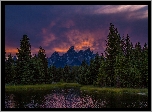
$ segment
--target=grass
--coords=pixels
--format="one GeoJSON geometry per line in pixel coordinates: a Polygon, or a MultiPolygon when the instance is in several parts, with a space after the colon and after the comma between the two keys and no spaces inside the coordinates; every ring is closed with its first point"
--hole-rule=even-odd
{"type": "Polygon", "coordinates": [[[12,86],[14,85],[9,85],[5,86],[5,91],[9,92],[10,91],[27,91],[34,90],[32,91],[36,90],[34,91],[39,90],[50,90],[58,88],[62,88],[60,89],[64,88],[62,89],[66,88],[70,88],[75,87],[73,88],[78,88],[82,85],[75,83],[57,83],[53,84],[42,84],[38,85],[40,84],[34,85],[16,85],[12,86]]]}
{"type": "Polygon", "coordinates": [[[33,90],[31,91],[42,90],[52,90],[58,88],[64,89],[67,88],[79,88],[81,91],[92,94],[94,93],[98,94],[105,93],[116,93],[120,94],[125,93],[135,94],[140,93],[146,93],[144,94],[148,95],[148,89],[140,89],[126,88],[122,88],[106,87],[96,87],[92,85],[81,85],[77,83],[63,83],[59,82],[59,83],[52,84],[48,84],[34,85],[14,85],[16,86],[11,85],[7,85],[5,86],[5,90],[6,92],[17,91],[29,91],[33,90]]]}
{"type": "Polygon", "coordinates": [[[102,87],[87,86],[82,86],[80,89],[80,90],[85,92],[88,93],[95,93],[99,94],[104,93],[115,93],[120,94],[127,93],[131,94],[144,93],[147,95],[148,95],[148,89],[141,89],[127,88],[120,88],[108,87],[104,87],[100,88],[102,87]]]}

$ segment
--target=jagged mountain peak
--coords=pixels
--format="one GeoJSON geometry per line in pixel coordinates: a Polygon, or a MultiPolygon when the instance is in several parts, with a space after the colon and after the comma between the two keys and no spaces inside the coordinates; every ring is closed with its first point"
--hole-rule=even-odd
{"type": "Polygon", "coordinates": [[[55,51],[52,55],[59,55],[59,53],[55,51]]]}
{"type": "Polygon", "coordinates": [[[92,51],[90,51],[90,48],[87,49],[83,51],[84,50],[81,50],[77,52],[74,50],[74,46],[71,46],[67,52],[61,56],[59,56],[58,52],[54,52],[51,56],[49,61],[48,59],[49,66],[50,65],[54,64],[56,67],[64,67],[66,65],[74,66],[75,65],[81,65],[82,61],[85,60],[86,60],[89,65],[90,59],[91,59],[95,57],[95,53],[94,55],[92,51]]]}
{"type": "Polygon", "coordinates": [[[68,49],[71,50],[69,49],[74,50],[74,46],[72,46],[68,49]]]}
{"type": "Polygon", "coordinates": [[[71,46],[67,52],[67,53],[71,52],[75,52],[74,47],[75,46],[71,46]]]}

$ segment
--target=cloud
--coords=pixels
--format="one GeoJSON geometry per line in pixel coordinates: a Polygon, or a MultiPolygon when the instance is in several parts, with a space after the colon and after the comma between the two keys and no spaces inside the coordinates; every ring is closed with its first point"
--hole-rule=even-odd
{"type": "Polygon", "coordinates": [[[141,19],[148,18],[148,10],[144,10],[146,11],[137,12],[133,12],[127,15],[127,18],[130,19],[141,19]]]}
{"type": "Polygon", "coordinates": [[[67,34],[65,34],[68,39],[69,43],[74,46],[75,46],[75,49],[78,50],[85,49],[83,48],[89,47],[93,49],[94,38],[95,38],[93,34],[93,33],[85,31],[83,32],[78,31],[80,30],[71,30],[69,31],[65,33],[67,34]]]}
{"type": "Polygon", "coordinates": [[[54,41],[56,38],[54,34],[50,32],[45,28],[43,28],[42,31],[42,42],[41,43],[43,44],[41,45],[45,47],[50,45],[52,41],[54,41]]]}
{"type": "Polygon", "coordinates": [[[148,6],[146,5],[107,5],[105,6],[100,6],[99,8],[99,6],[91,13],[96,14],[106,14],[110,15],[111,14],[115,14],[120,15],[120,14],[124,16],[125,18],[130,19],[139,19],[148,18],[148,6]]]}
{"type": "Polygon", "coordinates": [[[100,8],[98,5],[98,8],[93,11],[94,14],[111,14],[115,13],[128,12],[136,11],[145,7],[147,7],[147,5],[110,5],[102,6],[101,4],[100,8]]]}
{"type": "Polygon", "coordinates": [[[16,55],[17,51],[18,52],[17,48],[7,46],[5,49],[6,55],[10,54],[11,52],[12,55],[16,55]]]}
{"type": "Polygon", "coordinates": [[[75,25],[74,21],[67,19],[66,21],[62,22],[63,23],[59,26],[61,27],[70,28],[74,26],[75,26],[75,25]]]}
{"type": "Polygon", "coordinates": [[[53,48],[53,50],[59,52],[60,53],[64,53],[68,51],[68,48],[66,47],[67,48],[57,47],[55,48],[53,48]]]}
{"type": "Polygon", "coordinates": [[[12,49],[19,47],[19,40],[22,38],[23,34],[28,34],[32,48],[32,53],[37,54],[40,45],[46,50],[46,52],[48,57],[50,57],[52,53],[56,51],[60,53],[64,53],[68,50],[70,46],[75,46],[75,50],[79,51],[79,50],[83,49],[84,50],[89,47],[95,52],[103,52],[105,49],[105,40],[107,40],[108,31],[109,23],[113,23],[122,37],[123,33],[125,37],[128,33],[132,40],[138,40],[142,42],[148,40],[148,6],[144,5],[71,5],[57,5],[45,6],[26,6],[22,7],[14,6],[12,9],[11,6],[6,7],[6,28],[5,32],[6,48],[12,49]],[[12,15],[15,15],[12,19],[12,15]],[[7,46],[10,45],[11,47],[7,46]]]}

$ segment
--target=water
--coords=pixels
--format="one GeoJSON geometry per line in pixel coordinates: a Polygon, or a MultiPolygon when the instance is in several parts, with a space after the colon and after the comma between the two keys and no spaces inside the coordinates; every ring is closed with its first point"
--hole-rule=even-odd
{"type": "Polygon", "coordinates": [[[55,89],[57,90],[45,91],[41,91],[17,92],[6,92],[5,95],[5,108],[148,108],[148,96],[147,96],[144,94],[139,93],[137,94],[130,94],[126,93],[119,95],[121,94],[109,93],[108,94],[102,93],[97,95],[97,94],[90,95],[78,90],[79,89],[63,89],[65,90],[55,89]]]}

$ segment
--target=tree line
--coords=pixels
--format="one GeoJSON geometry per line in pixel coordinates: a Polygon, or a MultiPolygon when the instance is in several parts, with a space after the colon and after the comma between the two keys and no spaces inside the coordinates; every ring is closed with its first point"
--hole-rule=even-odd
{"type": "Polygon", "coordinates": [[[95,58],[90,60],[89,66],[84,59],[80,66],[70,66],[66,65],[62,68],[58,68],[53,65],[49,67],[48,66],[45,50],[40,46],[39,49],[38,54],[32,57],[31,52],[31,46],[27,35],[23,35],[23,37],[20,41],[20,48],[18,50],[17,56],[17,60],[13,60],[11,53],[8,55],[8,59],[5,59],[5,84],[25,85],[30,84],[49,84],[55,82],[74,82],[79,83],[85,85],[93,85],[103,87],[114,87],[143,88],[141,87],[148,88],[148,46],[146,42],[142,48],[139,42],[133,46],[129,36],[124,37],[120,37],[120,35],[114,25],[110,23],[109,31],[109,35],[107,36],[106,47],[105,51],[100,56],[97,52],[95,58]]]}

